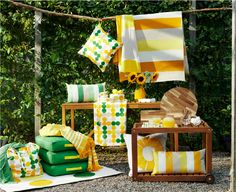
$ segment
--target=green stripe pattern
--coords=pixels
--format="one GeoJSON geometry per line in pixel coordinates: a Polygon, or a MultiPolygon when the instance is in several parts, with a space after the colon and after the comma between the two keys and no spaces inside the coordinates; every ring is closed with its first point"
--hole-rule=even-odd
{"type": "Polygon", "coordinates": [[[66,100],[69,102],[93,102],[98,100],[99,94],[100,93],[105,91],[105,83],[101,83],[99,84],[95,84],[83,85],[77,84],[66,84],[67,88],[68,99],[66,100]]]}

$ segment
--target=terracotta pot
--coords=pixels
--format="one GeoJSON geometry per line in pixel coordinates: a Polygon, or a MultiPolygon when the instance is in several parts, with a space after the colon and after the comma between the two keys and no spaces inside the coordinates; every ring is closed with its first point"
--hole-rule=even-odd
{"type": "Polygon", "coordinates": [[[137,88],[136,87],[134,94],[134,98],[135,100],[142,99],[146,97],[146,93],[144,88],[145,87],[141,86],[137,88]]]}

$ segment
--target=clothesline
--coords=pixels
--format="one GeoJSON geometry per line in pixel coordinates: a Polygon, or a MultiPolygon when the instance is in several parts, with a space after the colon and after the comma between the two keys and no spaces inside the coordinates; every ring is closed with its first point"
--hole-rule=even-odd
{"type": "MultiPolygon", "coordinates": [[[[94,21],[114,20],[115,20],[115,16],[113,16],[102,18],[98,18],[86,16],[71,14],[62,13],[50,11],[43,9],[28,5],[18,2],[11,0],[9,1],[16,6],[25,8],[26,9],[36,11],[49,15],[58,16],[69,17],[77,19],[82,19],[94,21]]],[[[212,8],[196,9],[181,11],[184,13],[193,13],[200,12],[217,11],[223,11],[232,10],[232,8],[230,7],[223,7],[219,8],[212,8]]]]}

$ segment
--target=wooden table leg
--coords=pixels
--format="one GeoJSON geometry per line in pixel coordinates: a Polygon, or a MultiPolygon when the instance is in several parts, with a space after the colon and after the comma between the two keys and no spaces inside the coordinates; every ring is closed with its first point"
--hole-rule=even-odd
{"type": "Polygon", "coordinates": [[[174,150],[177,151],[179,150],[179,146],[178,133],[174,133],[174,150]]]}
{"type": "Polygon", "coordinates": [[[206,133],[206,173],[209,173],[210,174],[212,170],[212,131],[213,130],[209,129],[209,132],[206,133]]]}
{"type": "Polygon", "coordinates": [[[66,110],[64,106],[62,106],[62,125],[66,125],[66,110]]]}
{"type": "Polygon", "coordinates": [[[71,128],[74,129],[74,109],[71,109],[71,128]]]}

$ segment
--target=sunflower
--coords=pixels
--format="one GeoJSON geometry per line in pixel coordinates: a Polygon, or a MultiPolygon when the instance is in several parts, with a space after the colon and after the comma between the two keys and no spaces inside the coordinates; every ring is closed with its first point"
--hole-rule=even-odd
{"type": "Polygon", "coordinates": [[[157,72],[153,73],[153,74],[151,78],[151,81],[154,82],[157,80],[159,75],[158,72],[157,72]]]}
{"type": "Polygon", "coordinates": [[[163,151],[163,146],[161,143],[159,138],[152,137],[154,138],[145,138],[139,139],[137,143],[138,145],[138,168],[139,168],[143,171],[152,171],[154,167],[154,161],[152,151],[154,150],[159,151],[163,151]]]}
{"type": "Polygon", "coordinates": [[[137,84],[142,85],[146,82],[146,78],[143,74],[139,74],[137,77],[136,82],[137,80],[137,84]]]}
{"type": "Polygon", "coordinates": [[[128,82],[133,83],[136,81],[137,75],[136,73],[132,72],[130,74],[129,72],[128,78],[128,82]]]}

